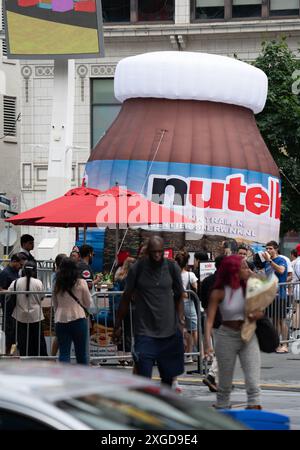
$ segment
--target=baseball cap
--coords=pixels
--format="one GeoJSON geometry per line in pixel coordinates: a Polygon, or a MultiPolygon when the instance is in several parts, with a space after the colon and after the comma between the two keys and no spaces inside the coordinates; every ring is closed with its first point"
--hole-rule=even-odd
{"type": "Polygon", "coordinates": [[[296,247],[298,257],[299,255],[300,257],[300,245],[299,243],[296,247]]]}
{"type": "Polygon", "coordinates": [[[122,265],[127,258],[128,256],[129,258],[130,254],[128,251],[120,251],[118,254],[118,264],[121,265],[122,265]]]}

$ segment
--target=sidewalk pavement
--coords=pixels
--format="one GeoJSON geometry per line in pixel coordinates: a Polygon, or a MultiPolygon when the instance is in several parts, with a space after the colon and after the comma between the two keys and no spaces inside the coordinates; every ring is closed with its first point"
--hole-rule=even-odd
{"type": "MultiPolygon", "coordinates": [[[[268,411],[287,416],[290,420],[290,426],[291,430],[300,430],[300,389],[298,392],[282,390],[275,390],[269,388],[261,390],[261,402],[264,411],[268,411]]],[[[180,381],[180,385],[182,388],[182,393],[180,395],[193,401],[199,402],[202,405],[212,407],[216,400],[216,394],[210,392],[207,387],[202,384],[182,384],[180,381]]],[[[231,395],[231,399],[232,409],[244,409],[246,406],[246,394],[245,390],[236,385],[231,395]]]]}
{"type": "MultiPolygon", "coordinates": [[[[290,352],[279,354],[275,353],[269,354],[261,353],[261,388],[266,389],[287,390],[300,392],[300,355],[296,355],[290,352]]],[[[197,385],[202,382],[204,375],[196,372],[197,370],[197,363],[185,364],[185,373],[179,377],[179,382],[184,384],[197,385]]],[[[243,372],[241,368],[239,360],[237,360],[234,376],[234,385],[241,387],[244,387],[244,379],[243,372]]],[[[157,379],[158,373],[156,366],[153,371],[153,377],[157,379]]],[[[130,366],[127,370],[133,370],[130,366]]]]}
{"type": "MultiPolygon", "coordinates": [[[[264,410],[285,415],[290,418],[290,425],[292,430],[300,430],[300,355],[296,355],[292,353],[284,354],[267,354],[261,353],[261,399],[264,410]]],[[[203,375],[196,373],[185,373],[178,378],[178,382],[182,389],[181,396],[211,407],[216,402],[216,395],[210,392],[208,388],[202,383],[203,375]]],[[[235,387],[231,395],[232,408],[244,409],[246,406],[246,396],[243,373],[238,359],[236,366],[233,383],[235,387]]],[[[187,364],[185,367],[187,372],[193,371],[197,369],[197,364],[187,364]]],[[[154,380],[159,380],[157,368],[155,367],[153,373],[154,380]]],[[[120,370],[132,371],[132,368],[117,368],[120,370]]]]}
{"type": "MultiPolygon", "coordinates": [[[[261,388],[266,389],[287,390],[300,392],[300,355],[296,355],[290,352],[279,354],[275,353],[269,354],[261,353],[261,388]]],[[[197,373],[197,363],[185,364],[185,373],[180,376],[179,379],[180,383],[187,384],[202,384],[203,374],[197,373]],[[193,372],[192,374],[188,372],[193,372]]],[[[244,379],[243,372],[240,365],[239,360],[237,360],[234,376],[234,385],[241,387],[244,387],[244,379]]],[[[120,370],[132,371],[132,367],[124,367],[116,366],[117,361],[112,362],[113,368],[117,368],[120,370]]],[[[158,377],[158,372],[156,366],[153,371],[153,375],[154,379],[158,377]]],[[[101,366],[106,366],[106,364],[102,362],[101,366]]],[[[111,367],[111,363],[107,365],[111,367]]]]}

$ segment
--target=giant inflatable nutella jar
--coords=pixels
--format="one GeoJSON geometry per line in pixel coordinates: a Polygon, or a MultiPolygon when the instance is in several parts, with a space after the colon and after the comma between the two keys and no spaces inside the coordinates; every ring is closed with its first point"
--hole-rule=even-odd
{"type": "Polygon", "coordinates": [[[281,194],[278,169],[263,140],[257,127],[254,115],[262,111],[267,97],[268,81],[266,75],[260,70],[246,63],[227,57],[207,54],[186,52],[156,52],[125,58],[117,66],[115,76],[115,96],[123,104],[119,115],[93,150],[86,166],[86,179],[89,187],[106,189],[118,183],[151,199],[167,205],[190,217],[196,218],[195,223],[182,226],[198,233],[224,236],[262,243],[279,236],[281,194]]]}

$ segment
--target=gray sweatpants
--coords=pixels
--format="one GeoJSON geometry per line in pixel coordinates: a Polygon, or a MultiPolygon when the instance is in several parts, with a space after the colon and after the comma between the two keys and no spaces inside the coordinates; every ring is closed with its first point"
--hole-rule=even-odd
{"type": "MultiPolygon", "coordinates": [[[[208,372],[208,376],[209,375],[215,378],[215,381],[217,385],[218,383],[218,376],[219,378],[218,370],[218,366],[216,356],[214,356],[212,362],[212,363],[208,372]]],[[[213,328],[212,332],[213,338],[213,349],[215,346],[215,331],[218,329],[213,328]]]]}
{"type": "Polygon", "coordinates": [[[241,332],[222,326],[214,332],[215,342],[215,352],[218,364],[219,372],[219,379],[217,395],[217,408],[230,408],[230,395],[232,388],[233,375],[237,356],[239,357],[244,374],[247,394],[247,406],[260,405],[260,389],[259,385],[260,377],[260,370],[261,366],[259,345],[255,333],[249,342],[246,345],[241,338],[241,332]]]}

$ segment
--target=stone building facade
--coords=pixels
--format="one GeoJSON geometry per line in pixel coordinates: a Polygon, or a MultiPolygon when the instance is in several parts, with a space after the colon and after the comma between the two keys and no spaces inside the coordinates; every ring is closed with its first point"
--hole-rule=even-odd
{"type": "MultiPolygon", "coordinates": [[[[5,95],[0,95],[0,193],[3,193],[11,202],[10,210],[17,212],[21,211],[22,204],[21,194],[20,165],[21,153],[21,122],[22,118],[21,105],[21,87],[20,66],[18,60],[7,60],[7,49],[5,35],[1,0],[0,2],[0,15],[1,19],[0,26],[0,71],[5,73],[6,86],[5,95]]],[[[4,220],[0,218],[0,256],[7,253],[7,229],[8,225],[5,225],[4,220]]],[[[18,238],[20,234],[20,230],[12,226],[9,231],[11,238],[13,233],[15,234],[14,242],[18,245],[18,238]]],[[[12,250],[11,246],[8,250],[12,250]]]]}

